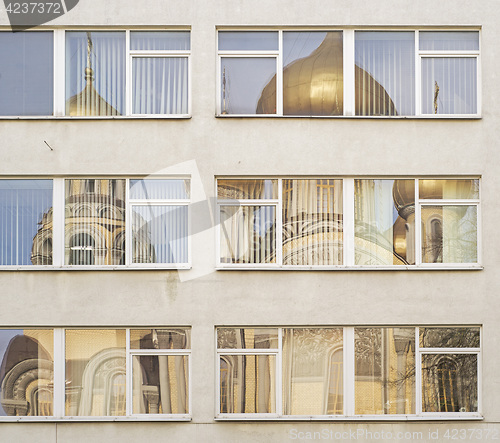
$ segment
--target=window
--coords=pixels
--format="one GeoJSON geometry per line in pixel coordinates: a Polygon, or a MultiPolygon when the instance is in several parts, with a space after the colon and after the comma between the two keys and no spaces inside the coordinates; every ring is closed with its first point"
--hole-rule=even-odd
{"type": "Polygon", "coordinates": [[[56,30],[44,32],[0,32],[0,53],[7,59],[13,61],[3,66],[0,82],[0,92],[2,99],[0,106],[0,115],[45,115],[86,117],[91,116],[176,116],[187,117],[190,113],[189,71],[190,45],[190,31],[72,31],[56,30]],[[53,71],[54,60],[62,69],[53,71]]]}
{"type": "Polygon", "coordinates": [[[16,421],[21,417],[53,417],[60,418],[93,417],[122,417],[133,416],[137,418],[188,419],[190,414],[189,374],[190,342],[190,328],[155,328],[145,329],[0,329],[1,381],[0,418],[15,417],[16,421]]]}
{"type": "Polygon", "coordinates": [[[219,385],[217,405],[218,418],[272,418],[292,416],[296,418],[342,418],[360,416],[374,418],[390,415],[394,419],[424,416],[440,418],[451,415],[464,418],[479,416],[478,381],[479,377],[480,327],[403,327],[300,327],[296,328],[222,327],[217,329],[218,381],[219,385]],[[421,369],[422,377],[417,375],[421,369]]]}
{"type": "Polygon", "coordinates": [[[5,61],[0,68],[0,115],[10,116],[23,115],[53,115],[53,64],[53,32],[0,32],[0,58],[5,61]]]}
{"type": "Polygon", "coordinates": [[[335,268],[346,267],[389,267],[393,269],[413,267],[436,268],[446,266],[475,268],[479,266],[478,222],[479,218],[479,179],[355,179],[321,178],[243,179],[219,178],[217,182],[219,225],[219,267],[275,267],[298,268],[321,267],[335,268]]]}
{"type": "Polygon", "coordinates": [[[319,116],[476,116],[480,114],[478,87],[479,32],[475,30],[426,31],[320,30],[230,30],[220,29],[218,34],[219,80],[219,104],[218,115],[319,116]]]}
{"type": "Polygon", "coordinates": [[[0,211],[2,236],[0,265],[115,266],[189,268],[189,222],[190,180],[182,178],[115,179],[103,178],[27,180],[0,180],[0,211]],[[64,195],[64,204],[52,195],[64,195]]]}

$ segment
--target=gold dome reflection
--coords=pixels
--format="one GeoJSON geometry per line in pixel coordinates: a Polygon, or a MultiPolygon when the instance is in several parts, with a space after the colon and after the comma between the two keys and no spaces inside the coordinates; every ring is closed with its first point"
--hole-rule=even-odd
{"type": "MultiPolygon", "coordinates": [[[[343,45],[342,34],[338,32],[327,32],[326,36],[320,46],[307,56],[291,62],[283,70],[283,114],[287,115],[320,116],[343,115],[343,45]]],[[[397,111],[389,95],[381,85],[369,74],[355,65],[355,73],[356,91],[364,91],[360,97],[356,96],[355,111],[356,115],[367,115],[367,110],[377,110],[375,114],[371,111],[371,115],[397,115],[397,111]]],[[[256,114],[274,114],[276,110],[276,75],[264,88],[258,101],[256,114]]]]}

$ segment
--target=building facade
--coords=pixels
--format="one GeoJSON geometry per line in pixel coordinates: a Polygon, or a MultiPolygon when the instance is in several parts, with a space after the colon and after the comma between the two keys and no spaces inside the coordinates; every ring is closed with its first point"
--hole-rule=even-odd
{"type": "MultiPolygon", "coordinates": [[[[0,173],[0,281],[3,305],[0,315],[0,439],[5,442],[170,441],[274,442],[299,441],[483,441],[500,439],[498,351],[499,278],[494,269],[500,249],[492,221],[497,220],[498,166],[499,62],[495,61],[500,13],[494,0],[483,1],[480,7],[464,2],[349,2],[312,0],[303,6],[289,1],[226,3],[219,1],[186,3],[83,0],[66,13],[43,25],[12,33],[7,13],[0,14],[0,131],[2,135],[0,173]]],[[[12,15],[25,6],[5,5],[12,15]]]]}

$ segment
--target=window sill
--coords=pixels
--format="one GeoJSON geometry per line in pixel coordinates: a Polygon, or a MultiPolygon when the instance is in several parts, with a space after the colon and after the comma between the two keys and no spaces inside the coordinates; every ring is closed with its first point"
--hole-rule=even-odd
{"type": "Polygon", "coordinates": [[[428,115],[394,116],[362,116],[346,115],[326,116],[312,115],[314,116],[304,115],[287,115],[265,114],[251,114],[247,115],[243,114],[216,114],[215,117],[224,119],[227,118],[263,118],[292,119],[296,118],[301,119],[307,118],[314,119],[347,119],[390,120],[482,120],[482,115],[428,115]]]}
{"type": "Polygon", "coordinates": [[[389,421],[393,422],[402,421],[462,421],[466,420],[471,421],[480,421],[485,419],[482,415],[474,413],[455,413],[448,415],[437,415],[429,413],[424,415],[369,415],[347,416],[280,416],[273,414],[256,414],[256,416],[238,414],[230,415],[221,415],[214,418],[215,421],[302,421],[318,421],[329,422],[333,421],[342,422],[360,421],[381,422],[389,421]]]}
{"type": "Polygon", "coordinates": [[[138,416],[116,417],[99,417],[95,416],[89,417],[60,417],[62,418],[54,417],[0,417],[0,423],[18,422],[29,423],[75,422],[147,422],[158,421],[165,422],[163,421],[180,422],[188,422],[193,419],[189,416],[183,416],[185,415],[175,416],[160,415],[156,416],[138,416]]]}
{"type": "Polygon", "coordinates": [[[80,120],[87,120],[89,121],[100,120],[161,120],[192,119],[192,114],[180,114],[178,115],[141,115],[119,116],[0,116],[0,121],[3,120],[9,121],[10,120],[47,120],[54,121],[61,120],[65,121],[80,120]]]}
{"type": "Polygon", "coordinates": [[[55,266],[37,266],[33,265],[15,266],[0,266],[0,272],[3,271],[151,271],[174,270],[187,270],[191,269],[191,265],[166,265],[162,264],[155,266],[150,265],[144,266],[115,266],[111,265],[105,266],[79,266],[75,265],[55,266]]]}
{"type": "Polygon", "coordinates": [[[388,266],[384,265],[378,266],[300,266],[254,265],[236,264],[234,265],[220,265],[216,267],[216,271],[237,270],[245,270],[250,271],[254,270],[279,271],[362,271],[437,271],[453,271],[458,270],[479,271],[485,268],[481,265],[467,265],[449,264],[443,265],[439,264],[433,265],[407,266],[388,266]]]}

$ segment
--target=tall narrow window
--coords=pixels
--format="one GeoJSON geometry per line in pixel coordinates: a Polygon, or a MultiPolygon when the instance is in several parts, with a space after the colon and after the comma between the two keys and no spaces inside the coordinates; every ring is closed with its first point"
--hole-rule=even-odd
{"type": "Polygon", "coordinates": [[[77,265],[118,265],[122,263],[125,252],[125,242],[121,240],[125,230],[125,179],[73,179],[65,181],[65,264],[77,265]]]}
{"type": "Polygon", "coordinates": [[[75,116],[108,116],[125,114],[125,32],[95,32],[66,32],[66,115],[75,116]]]}
{"type": "Polygon", "coordinates": [[[0,265],[52,265],[52,180],[0,180],[0,265]]]}
{"type": "Polygon", "coordinates": [[[0,115],[44,115],[48,116],[53,115],[53,67],[54,63],[53,48],[53,32],[0,32],[0,58],[2,62],[0,66],[0,115]]]}
{"type": "Polygon", "coordinates": [[[356,115],[380,115],[384,116],[411,115],[415,114],[415,96],[414,92],[415,76],[415,53],[414,32],[401,32],[355,31],[355,55],[356,115]]]}

